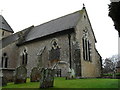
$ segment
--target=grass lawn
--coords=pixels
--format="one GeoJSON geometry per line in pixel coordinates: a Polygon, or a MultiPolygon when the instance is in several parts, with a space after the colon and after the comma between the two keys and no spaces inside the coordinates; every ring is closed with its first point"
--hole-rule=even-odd
{"type": "MultiPolygon", "coordinates": [[[[62,77],[60,78],[56,77],[58,78],[55,78],[54,84],[54,88],[118,88],[118,79],[78,79],[68,80],[64,80],[66,79],[62,77]]],[[[30,82],[29,78],[28,80],[27,78],[27,83],[21,84],[8,83],[7,86],[2,87],[4,88],[39,88],[40,83],[38,82],[30,82]]],[[[120,82],[119,83],[120,85],[120,82]]]]}

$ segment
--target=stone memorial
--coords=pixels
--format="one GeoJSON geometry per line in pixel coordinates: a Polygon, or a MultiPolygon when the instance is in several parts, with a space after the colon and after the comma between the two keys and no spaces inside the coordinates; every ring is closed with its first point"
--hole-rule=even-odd
{"type": "Polygon", "coordinates": [[[54,70],[52,69],[47,69],[43,68],[41,72],[40,86],[40,88],[48,88],[53,87],[54,81],[54,70]]]}
{"type": "Polygon", "coordinates": [[[61,69],[54,69],[55,78],[56,77],[61,77],[61,69]]]}
{"type": "Polygon", "coordinates": [[[6,77],[2,77],[2,86],[6,86],[7,85],[7,81],[6,77]]]}
{"type": "Polygon", "coordinates": [[[5,77],[1,76],[0,77],[0,87],[8,85],[7,84],[7,79],[5,77]]]}
{"type": "Polygon", "coordinates": [[[7,84],[7,80],[5,76],[3,76],[2,69],[0,71],[0,87],[8,85],[7,84]]]}
{"type": "Polygon", "coordinates": [[[27,75],[27,70],[25,66],[21,66],[17,67],[15,71],[14,82],[16,84],[22,83],[26,83],[27,75]]]}
{"type": "Polygon", "coordinates": [[[72,79],[75,78],[75,74],[74,69],[71,69],[69,68],[66,78],[66,80],[72,79]]]}
{"type": "Polygon", "coordinates": [[[30,81],[33,82],[38,82],[39,81],[41,77],[40,78],[41,74],[40,76],[41,72],[40,74],[41,70],[37,67],[35,67],[31,70],[30,81]]]}

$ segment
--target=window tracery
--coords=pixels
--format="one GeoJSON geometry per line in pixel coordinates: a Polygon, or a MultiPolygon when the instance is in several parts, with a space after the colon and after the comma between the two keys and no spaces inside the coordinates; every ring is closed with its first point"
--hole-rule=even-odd
{"type": "Polygon", "coordinates": [[[82,40],[83,46],[83,59],[86,60],[91,61],[91,43],[89,39],[88,38],[88,31],[86,27],[83,31],[83,36],[82,40]]]}
{"type": "Polygon", "coordinates": [[[50,51],[49,52],[49,60],[59,60],[60,56],[60,46],[59,46],[57,41],[59,41],[57,39],[53,39],[51,42],[52,45],[50,46],[52,46],[50,51]]]}

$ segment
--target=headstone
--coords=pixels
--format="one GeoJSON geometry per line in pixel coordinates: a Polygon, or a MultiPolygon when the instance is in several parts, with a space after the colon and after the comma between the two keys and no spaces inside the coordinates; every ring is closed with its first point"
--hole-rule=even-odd
{"type": "Polygon", "coordinates": [[[71,69],[69,68],[66,78],[68,81],[68,79],[72,79],[75,78],[75,74],[74,69],[71,69]]]}
{"type": "Polygon", "coordinates": [[[40,82],[40,88],[48,88],[53,87],[54,81],[54,70],[52,69],[45,69],[43,68],[42,70],[40,82]]]}
{"type": "Polygon", "coordinates": [[[20,66],[16,68],[15,73],[14,83],[17,84],[22,83],[26,83],[27,75],[27,70],[25,66],[20,66]]]}
{"type": "Polygon", "coordinates": [[[54,69],[54,73],[56,77],[61,77],[61,69],[54,69]]]}
{"type": "Polygon", "coordinates": [[[7,79],[4,77],[2,77],[2,86],[6,86],[7,84],[7,79]]]}
{"type": "Polygon", "coordinates": [[[66,78],[67,80],[70,79],[71,79],[71,69],[69,67],[66,78]]]}
{"type": "Polygon", "coordinates": [[[5,76],[4,77],[1,69],[0,71],[0,87],[8,85],[7,84],[7,80],[5,76]]]}
{"type": "Polygon", "coordinates": [[[74,78],[75,78],[75,73],[74,69],[71,69],[71,77],[74,78]]]}
{"type": "Polygon", "coordinates": [[[40,71],[41,71],[38,67],[34,67],[31,71],[30,80],[32,82],[36,82],[40,81],[40,77],[41,79],[40,74],[41,74],[40,71]]]}
{"type": "Polygon", "coordinates": [[[2,76],[2,78],[0,75],[0,87],[8,85],[7,84],[7,79],[6,78],[2,76]]]}

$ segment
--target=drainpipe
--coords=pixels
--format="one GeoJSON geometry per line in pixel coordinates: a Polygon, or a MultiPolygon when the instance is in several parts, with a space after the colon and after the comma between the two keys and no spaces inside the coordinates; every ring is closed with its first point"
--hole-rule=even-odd
{"type": "Polygon", "coordinates": [[[69,46],[69,56],[70,68],[70,70],[72,66],[71,63],[72,63],[71,60],[71,36],[72,35],[68,34],[69,46]]]}

